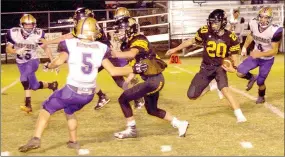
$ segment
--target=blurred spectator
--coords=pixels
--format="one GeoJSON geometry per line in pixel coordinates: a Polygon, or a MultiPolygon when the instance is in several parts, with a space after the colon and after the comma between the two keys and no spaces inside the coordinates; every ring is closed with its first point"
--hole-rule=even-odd
{"type": "Polygon", "coordinates": [[[227,27],[228,30],[235,32],[236,36],[237,35],[240,42],[241,44],[243,41],[243,37],[244,27],[245,19],[242,17],[240,17],[240,12],[239,8],[233,8],[235,9],[231,9],[230,13],[230,17],[227,27]]]}
{"type": "Polygon", "coordinates": [[[251,0],[251,4],[263,4],[263,0],[251,0]]]}

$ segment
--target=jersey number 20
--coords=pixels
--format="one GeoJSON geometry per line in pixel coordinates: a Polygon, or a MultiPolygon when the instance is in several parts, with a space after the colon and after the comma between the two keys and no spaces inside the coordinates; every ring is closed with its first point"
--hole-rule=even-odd
{"type": "Polygon", "coordinates": [[[226,54],[227,49],[227,45],[224,43],[218,43],[218,44],[214,41],[208,41],[206,50],[209,56],[212,57],[220,57],[224,58],[226,54]]]}
{"type": "Polygon", "coordinates": [[[90,53],[83,53],[82,60],[83,64],[84,64],[81,68],[82,72],[85,74],[89,74],[91,73],[93,68],[93,64],[89,61],[87,60],[92,58],[92,54],[90,53]]]}

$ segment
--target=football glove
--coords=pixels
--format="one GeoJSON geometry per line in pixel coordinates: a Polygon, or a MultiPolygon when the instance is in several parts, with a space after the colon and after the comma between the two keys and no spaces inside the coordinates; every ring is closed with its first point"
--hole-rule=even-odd
{"type": "Polygon", "coordinates": [[[136,74],[144,73],[147,69],[148,67],[149,66],[145,63],[137,63],[131,68],[133,68],[133,72],[136,74]]]}
{"type": "Polygon", "coordinates": [[[20,48],[16,50],[16,53],[19,55],[24,55],[26,52],[27,51],[29,50],[25,47],[22,48],[20,48]]]}

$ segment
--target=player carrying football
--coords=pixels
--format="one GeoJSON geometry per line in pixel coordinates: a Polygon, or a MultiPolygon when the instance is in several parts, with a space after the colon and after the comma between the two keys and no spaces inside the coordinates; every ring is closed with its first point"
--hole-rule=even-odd
{"type": "Polygon", "coordinates": [[[234,110],[234,113],[237,118],[237,122],[245,122],[246,119],[241,110],[238,102],[234,98],[229,89],[228,84],[228,80],[226,72],[234,72],[236,71],[235,67],[237,59],[237,55],[240,49],[240,45],[238,41],[237,37],[234,32],[229,31],[225,29],[227,22],[227,17],[224,10],[216,9],[210,13],[207,24],[199,29],[196,34],[195,38],[184,42],[177,47],[169,50],[167,53],[167,56],[176,52],[193,44],[202,44],[204,47],[203,58],[200,70],[194,77],[188,90],[187,95],[190,99],[196,99],[206,93],[209,89],[209,83],[214,79],[216,80],[218,85],[218,89],[222,91],[223,95],[227,98],[231,105],[234,110]],[[231,57],[234,61],[234,65],[227,67],[222,64],[224,58],[231,57]]]}

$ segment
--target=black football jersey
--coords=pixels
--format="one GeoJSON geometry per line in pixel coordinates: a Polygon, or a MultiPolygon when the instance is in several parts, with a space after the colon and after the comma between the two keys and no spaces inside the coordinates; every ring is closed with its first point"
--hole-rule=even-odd
{"type": "Polygon", "coordinates": [[[202,63],[206,64],[207,65],[211,65],[220,66],[222,63],[223,58],[230,56],[232,54],[238,54],[240,50],[240,44],[237,37],[235,33],[227,30],[225,30],[225,33],[221,36],[215,35],[217,34],[210,32],[207,25],[201,27],[196,33],[195,37],[195,41],[199,44],[203,45],[204,49],[202,57],[203,57],[203,59],[202,63]]]}
{"type": "Polygon", "coordinates": [[[152,52],[150,44],[146,36],[139,34],[137,34],[130,38],[129,38],[127,42],[122,43],[121,48],[122,51],[124,51],[128,50],[132,48],[135,48],[139,50],[139,52],[135,57],[136,61],[138,62],[143,59],[148,58],[146,57],[156,56],[156,54],[152,52]]]}

